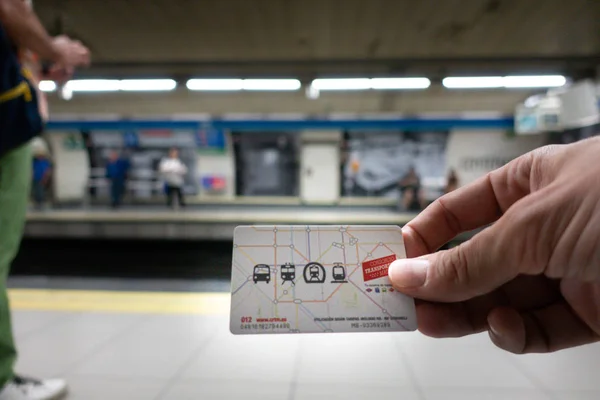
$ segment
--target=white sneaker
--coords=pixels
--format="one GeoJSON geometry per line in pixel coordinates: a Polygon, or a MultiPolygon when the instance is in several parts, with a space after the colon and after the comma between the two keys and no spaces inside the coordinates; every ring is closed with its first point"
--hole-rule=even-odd
{"type": "Polygon", "coordinates": [[[67,386],[66,381],[59,379],[37,380],[19,376],[15,376],[12,381],[5,385],[5,386],[0,393],[0,400],[55,400],[60,399],[67,393],[67,386]]]}

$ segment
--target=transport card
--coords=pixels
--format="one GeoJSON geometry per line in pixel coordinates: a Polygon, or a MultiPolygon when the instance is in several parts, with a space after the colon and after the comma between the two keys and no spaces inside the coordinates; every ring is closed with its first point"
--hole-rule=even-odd
{"type": "Polygon", "coordinates": [[[389,281],[387,272],[390,263],[406,256],[401,230],[398,226],[365,226],[329,225],[325,226],[240,226],[235,229],[233,249],[230,330],[235,334],[346,332],[377,332],[412,331],[416,329],[415,300],[396,291],[389,281]]]}

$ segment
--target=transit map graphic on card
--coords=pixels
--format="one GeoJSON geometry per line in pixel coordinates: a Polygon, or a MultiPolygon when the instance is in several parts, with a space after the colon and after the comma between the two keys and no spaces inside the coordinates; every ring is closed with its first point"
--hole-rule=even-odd
{"type": "Polygon", "coordinates": [[[230,329],[233,334],[350,332],[411,331],[416,329],[416,321],[414,300],[394,290],[388,278],[387,272],[390,263],[397,259],[406,257],[400,228],[396,226],[241,226],[236,228],[234,236],[232,272],[232,289],[230,329]]]}

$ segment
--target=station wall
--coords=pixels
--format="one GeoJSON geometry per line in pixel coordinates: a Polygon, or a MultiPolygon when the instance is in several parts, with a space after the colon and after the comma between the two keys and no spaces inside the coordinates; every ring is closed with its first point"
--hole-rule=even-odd
{"type": "MultiPolygon", "coordinates": [[[[384,145],[378,153],[374,153],[358,167],[373,184],[377,185],[377,180],[387,181],[391,190],[375,188],[367,193],[358,193],[365,198],[387,198],[391,205],[397,198],[397,183],[411,165],[416,167],[426,186],[433,187],[439,192],[443,187],[446,174],[451,168],[456,171],[461,185],[467,184],[518,156],[548,143],[547,135],[515,136],[505,130],[495,129],[454,129],[447,131],[414,133],[390,132],[369,132],[358,137],[372,137],[384,145]],[[421,136],[425,138],[421,147],[414,141],[421,136]],[[409,154],[402,151],[402,146],[410,146],[409,154]],[[393,142],[397,135],[401,139],[397,147],[393,142]],[[366,166],[381,161],[381,165],[366,166]],[[421,168],[421,164],[427,164],[427,168],[421,168]],[[377,177],[378,171],[385,175],[377,177]]],[[[297,151],[298,167],[295,183],[298,187],[291,197],[298,201],[337,204],[341,196],[352,198],[358,194],[346,191],[347,175],[344,171],[350,163],[345,159],[350,153],[341,150],[348,144],[348,133],[343,141],[341,131],[326,131],[328,138],[317,143],[313,140],[307,140],[314,132],[307,131],[295,133],[305,140],[299,140],[297,151]]],[[[236,181],[244,178],[245,174],[236,175],[236,158],[230,132],[224,132],[225,142],[219,151],[204,148],[196,143],[196,149],[187,149],[196,153],[196,157],[189,159],[192,183],[197,191],[190,190],[190,202],[218,202],[236,199],[236,181]],[[220,179],[223,186],[217,190],[201,181],[207,177],[220,179]]],[[[46,135],[51,146],[55,166],[54,192],[57,202],[82,202],[87,200],[90,171],[90,155],[77,132],[54,131],[46,135]]],[[[135,202],[162,199],[160,190],[156,190],[148,195],[136,196],[133,190],[135,202]]],[[[110,133],[122,147],[122,135],[117,132],[110,133]]],[[[253,179],[268,179],[268,175],[261,175],[259,167],[253,179]]],[[[252,132],[247,132],[241,135],[251,138],[252,132]]],[[[161,181],[154,179],[155,185],[161,181]]],[[[278,165],[271,168],[282,168],[278,165]]]]}

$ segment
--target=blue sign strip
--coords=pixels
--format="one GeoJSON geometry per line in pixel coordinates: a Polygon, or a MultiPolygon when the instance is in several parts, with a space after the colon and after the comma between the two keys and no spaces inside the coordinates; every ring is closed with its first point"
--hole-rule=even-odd
{"type": "Polygon", "coordinates": [[[209,121],[138,120],[90,121],[48,121],[46,130],[112,130],[119,131],[141,129],[160,129],[225,130],[240,132],[265,131],[298,131],[310,129],[353,130],[403,130],[418,131],[464,129],[513,129],[515,120],[511,117],[502,117],[500,118],[451,118],[445,119],[435,118],[375,119],[355,119],[339,120],[317,119],[282,120],[233,120],[217,119],[209,121]]]}

